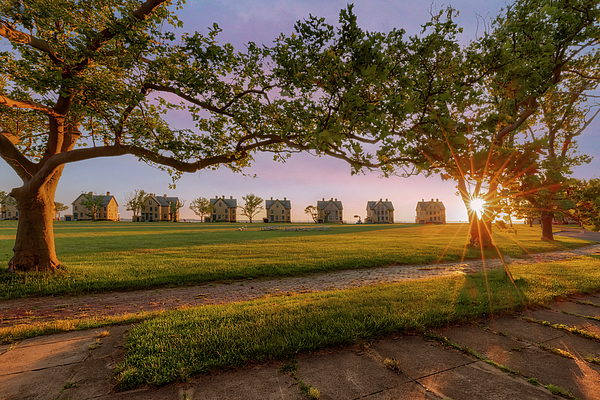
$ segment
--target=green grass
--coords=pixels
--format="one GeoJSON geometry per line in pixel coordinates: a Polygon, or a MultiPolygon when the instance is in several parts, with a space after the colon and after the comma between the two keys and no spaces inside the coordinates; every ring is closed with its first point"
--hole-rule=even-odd
{"type": "MultiPolygon", "coordinates": [[[[467,238],[466,224],[430,225],[333,225],[330,231],[288,232],[282,231],[260,231],[260,225],[249,225],[248,231],[238,232],[239,224],[145,223],[118,222],[58,222],[54,224],[57,255],[66,268],[55,274],[27,273],[11,274],[5,267],[0,270],[0,298],[6,299],[26,296],[75,294],[197,284],[206,282],[305,275],[313,273],[397,264],[418,264],[461,260],[463,256],[469,259],[482,257],[478,250],[464,248],[467,238]]],[[[557,237],[554,243],[540,241],[540,227],[531,228],[519,225],[518,235],[494,233],[494,238],[502,254],[512,256],[584,246],[589,242],[565,237],[557,237]]],[[[0,264],[6,265],[12,255],[16,226],[15,221],[0,221],[0,264]]],[[[497,257],[496,251],[487,251],[484,257],[497,257]]]]}
{"type": "Polygon", "coordinates": [[[419,331],[453,322],[459,322],[491,315],[507,314],[526,306],[546,304],[559,296],[596,291],[600,289],[600,258],[589,256],[561,262],[515,266],[512,271],[516,279],[516,287],[498,270],[483,274],[400,283],[346,290],[298,295],[290,297],[274,297],[248,302],[167,312],[139,324],[132,329],[128,337],[126,358],[120,366],[118,378],[123,389],[145,384],[161,385],[180,380],[184,381],[197,374],[217,369],[242,366],[247,363],[292,357],[298,353],[371,339],[392,333],[419,331]]]}

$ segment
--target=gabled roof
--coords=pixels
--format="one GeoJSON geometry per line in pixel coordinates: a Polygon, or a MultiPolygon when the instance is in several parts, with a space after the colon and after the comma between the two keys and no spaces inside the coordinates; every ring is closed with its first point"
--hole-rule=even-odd
{"type": "Polygon", "coordinates": [[[277,199],[275,200],[266,200],[266,209],[270,209],[276,202],[278,202],[286,209],[291,209],[291,201],[289,200],[281,200],[277,199]]]}
{"type": "Polygon", "coordinates": [[[216,198],[214,199],[210,199],[211,204],[214,205],[219,201],[223,201],[229,208],[236,208],[237,206],[237,199],[230,199],[220,198],[216,198]]]}
{"type": "Polygon", "coordinates": [[[385,201],[379,200],[381,201],[368,201],[367,204],[367,208],[371,210],[373,210],[377,204],[381,203],[382,204],[390,211],[394,211],[394,209],[391,201],[385,201]]]}
{"type": "MultiPolygon", "coordinates": [[[[98,198],[103,198],[102,208],[103,207],[107,207],[111,200],[115,199],[115,203],[118,207],[118,203],[117,203],[115,198],[111,195],[91,195],[94,200],[98,198]]],[[[73,206],[84,194],[83,193],[77,197],[72,203],[73,206]]]]}
{"type": "Polygon", "coordinates": [[[416,211],[417,210],[425,210],[431,206],[435,206],[436,208],[441,210],[445,210],[445,207],[442,201],[436,201],[430,200],[432,201],[421,201],[417,203],[416,211]]]}
{"type": "Polygon", "coordinates": [[[324,209],[330,202],[340,210],[343,210],[342,203],[341,201],[333,200],[326,200],[322,201],[318,201],[317,203],[317,207],[320,209],[324,209]]]}
{"type": "Polygon", "coordinates": [[[178,197],[173,197],[155,196],[151,196],[154,197],[161,207],[169,207],[171,203],[172,204],[177,204],[178,200],[178,197]]]}

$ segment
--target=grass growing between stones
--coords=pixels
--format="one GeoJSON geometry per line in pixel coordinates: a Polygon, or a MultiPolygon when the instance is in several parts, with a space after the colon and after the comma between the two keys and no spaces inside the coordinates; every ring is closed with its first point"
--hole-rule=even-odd
{"type": "MultiPolygon", "coordinates": [[[[28,273],[9,274],[5,264],[11,259],[16,231],[16,221],[0,221],[0,263],[5,265],[0,270],[0,299],[30,296],[76,294],[198,284],[207,282],[254,278],[268,278],[305,275],[314,273],[365,268],[395,264],[418,264],[455,261],[480,258],[481,254],[477,249],[465,249],[468,232],[467,224],[427,225],[333,225],[329,231],[288,232],[282,231],[260,231],[260,225],[248,225],[249,229],[240,233],[236,224],[96,222],[56,222],[54,226],[57,254],[66,267],[56,274],[28,273]]],[[[540,227],[518,226],[518,234],[494,233],[494,239],[503,255],[515,257],[525,254],[567,249],[587,245],[586,241],[558,236],[553,243],[540,240],[540,227]]],[[[498,258],[495,250],[484,253],[485,258],[498,258]]]]}
{"type": "Polygon", "coordinates": [[[525,306],[547,304],[559,296],[596,291],[600,289],[600,259],[596,257],[581,257],[573,260],[533,265],[514,266],[511,271],[516,279],[516,287],[498,269],[489,273],[384,285],[337,291],[267,298],[250,302],[166,312],[135,327],[128,337],[126,358],[119,368],[118,378],[123,389],[135,387],[143,384],[162,385],[175,381],[184,381],[197,374],[217,369],[242,366],[252,361],[258,362],[278,358],[292,357],[298,353],[370,339],[395,332],[409,332],[496,314],[510,313],[525,306]]]}

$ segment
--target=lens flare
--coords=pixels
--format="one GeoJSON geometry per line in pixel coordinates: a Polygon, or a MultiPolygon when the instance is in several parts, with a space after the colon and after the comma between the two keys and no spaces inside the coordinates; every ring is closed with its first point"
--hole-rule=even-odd
{"type": "Polygon", "coordinates": [[[486,204],[485,200],[481,198],[475,198],[470,201],[469,208],[477,214],[478,219],[481,219],[484,212],[484,211],[486,204]]]}

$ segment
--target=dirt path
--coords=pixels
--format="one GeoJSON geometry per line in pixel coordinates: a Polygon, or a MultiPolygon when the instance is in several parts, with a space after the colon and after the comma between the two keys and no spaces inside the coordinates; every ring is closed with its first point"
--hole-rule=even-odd
{"type": "MultiPolygon", "coordinates": [[[[171,309],[186,306],[194,306],[226,303],[249,300],[273,294],[314,292],[358,287],[386,283],[472,273],[482,270],[484,266],[482,260],[473,260],[460,263],[445,263],[426,265],[398,265],[358,270],[351,270],[300,277],[263,280],[249,280],[175,288],[163,288],[123,292],[113,292],[79,296],[48,297],[0,300],[0,326],[5,327],[13,325],[64,319],[74,319],[120,315],[129,313],[148,312],[171,309]]],[[[519,259],[505,258],[507,264],[526,264],[562,260],[581,255],[600,254],[600,245],[593,245],[584,248],[531,255],[519,259]]],[[[487,260],[484,265],[486,269],[502,268],[501,260],[487,260]]]]}

